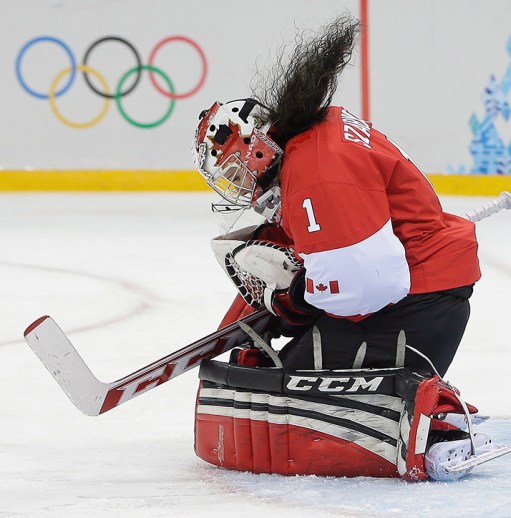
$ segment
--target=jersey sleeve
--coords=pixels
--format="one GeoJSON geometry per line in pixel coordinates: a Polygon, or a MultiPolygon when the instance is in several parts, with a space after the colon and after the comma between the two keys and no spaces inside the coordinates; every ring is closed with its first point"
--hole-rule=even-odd
{"type": "Polygon", "coordinates": [[[393,232],[386,192],[383,188],[368,189],[349,182],[327,183],[316,182],[289,195],[283,208],[283,219],[293,240],[296,251],[303,260],[306,271],[306,286],[305,301],[335,316],[367,315],[401,299],[408,294],[410,286],[410,275],[403,245],[393,232]]]}
{"type": "Polygon", "coordinates": [[[361,241],[372,235],[388,221],[390,214],[387,197],[384,189],[378,190],[369,190],[354,184],[337,182],[323,183],[318,183],[303,187],[297,191],[288,194],[286,201],[283,207],[283,219],[296,247],[299,252],[308,253],[349,246],[361,241]]]}
{"type": "Polygon", "coordinates": [[[336,316],[369,315],[392,303],[396,303],[408,294],[410,287],[410,273],[406,260],[404,247],[394,234],[389,220],[382,228],[368,238],[349,246],[307,254],[301,254],[306,272],[306,285],[305,300],[310,304],[336,316]]]}

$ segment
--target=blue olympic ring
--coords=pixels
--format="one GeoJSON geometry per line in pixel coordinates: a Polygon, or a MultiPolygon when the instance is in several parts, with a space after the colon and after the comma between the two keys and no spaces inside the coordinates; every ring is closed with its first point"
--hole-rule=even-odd
{"type": "Polygon", "coordinates": [[[70,76],[66,84],[60,90],[55,93],[55,97],[58,97],[64,94],[72,85],[76,77],[76,69],[77,71],[76,61],[72,52],[68,45],[61,40],[57,38],[49,36],[40,36],[30,40],[23,46],[18,55],[16,61],[16,74],[20,83],[28,93],[40,99],[48,99],[50,95],[40,93],[30,88],[25,81],[21,72],[22,59],[30,47],[37,43],[46,41],[57,44],[59,46],[66,52],[71,62],[71,71],[70,76]]]}

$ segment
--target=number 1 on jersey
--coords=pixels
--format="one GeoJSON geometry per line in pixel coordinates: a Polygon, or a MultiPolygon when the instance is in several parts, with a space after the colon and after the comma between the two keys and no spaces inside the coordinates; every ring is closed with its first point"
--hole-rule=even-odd
{"type": "Polygon", "coordinates": [[[317,223],[314,212],[311,199],[306,197],[303,202],[302,206],[306,211],[309,222],[309,226],[307,228],[308,232],[315,232],[321,229],[320,225],[317,223]]]}

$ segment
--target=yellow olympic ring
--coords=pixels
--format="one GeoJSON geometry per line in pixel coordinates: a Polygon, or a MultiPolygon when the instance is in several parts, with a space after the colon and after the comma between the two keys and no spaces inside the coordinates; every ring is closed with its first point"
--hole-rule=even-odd
{"type": "MultiPolygon", "coordinates": [[[[110,104],[110,99],[106,97],[104,102],[103,107],[98,115],[94,118],[92,120],[80,123],[71,121],[63,116],[58,109],[56,101],[56,95],[58,84],[65,75],[71,73],[72,69],[73,68],[69,67],[61,71],[55,78],[50,87],[49,100],[51,109],[56,118],[64,124],[71,127],[79,129],[88,128],[98,124],[107,114],[110,104]]],[[[76,68],[81,71],[91,74],[97,78],[106,94],[110,93],[108,85],[103,75],[96,70],[86,65],[78,65],[76,68]]]]}

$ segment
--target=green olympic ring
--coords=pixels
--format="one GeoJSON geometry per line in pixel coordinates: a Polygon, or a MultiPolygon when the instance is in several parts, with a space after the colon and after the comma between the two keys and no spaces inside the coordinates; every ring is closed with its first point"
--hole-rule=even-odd
{"type": "Polygon", "coordinates": [[[164,123],[171,115],[175,105],[175,98],[170,98],[169,106],[165,114],[159,119],[153,122],[147,123],[138,122],[129,116],[126,112],[121,102],[122,94],[122,88],[127,78],[134,73],[138,73],[143,70],[154,72],[161,76],[166,83],[171,93],[174,94],[175,90],[170,78],[160,69],[151,65],[143,65],[139,67],[136,66],[126,72],[119,81],[115,94],[115,99],[119,112],[126,121],[139,128],[154,128],[164,123]]]}

